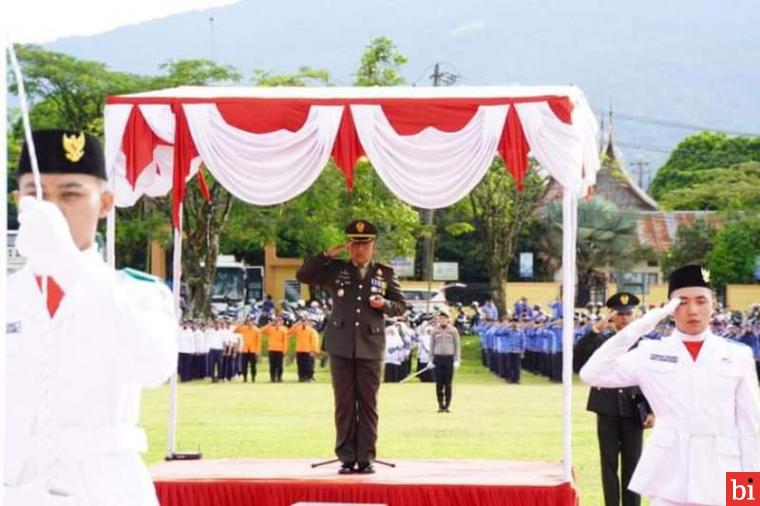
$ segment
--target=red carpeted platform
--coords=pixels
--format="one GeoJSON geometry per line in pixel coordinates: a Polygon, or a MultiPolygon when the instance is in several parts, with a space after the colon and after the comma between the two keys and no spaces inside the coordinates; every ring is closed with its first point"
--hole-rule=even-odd
{"type": "Polygon", "coordinates": [[[396,461],[395,469],[376,465],[377,474],[340,476],[336,474],[338,464],[312,469],[308,460],[206,460],[162,463],[151,468],[161,506],[288,506],[300,502],[347,503],[371,503],[391,506],[502,505],[527,506],[575,506],[579,503],[574,485],[563,480],[561,462],[478,461],[464,460],[396,461]]]}

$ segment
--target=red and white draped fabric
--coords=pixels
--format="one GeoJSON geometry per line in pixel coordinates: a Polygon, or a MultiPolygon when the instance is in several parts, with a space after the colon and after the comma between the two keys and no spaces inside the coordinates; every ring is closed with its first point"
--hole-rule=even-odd
{"type": "MultiPolygon", "coordinates": [[[[573,313],[575,286],[575,252],[578,197],[585,194],[595,182],[599,165],[597,124],[582,92],[576,87],[335,88],[235,88],[183,87],[133,95],[109,97],[105,108],[106,164],[118,206],[132,206],[142,195],[157,196],[172,192],[175,232],[174,263],[175,302],[179,308],[182,203],[188,181],[196,176],[201,191],[208,195],[201,164],[235,197],[255,205],[270,205],[288,201],[311,187],[331,158],[344,174],[346,186],[352,188],[355,163],[364,155],[389,189],[399,198],[417,207],[431,209],[449,206],[466,196],[480,181],[496,155],[502,157],[509,172],[521,188],[527,170],[529,153],[563,188],[563,314],[573,313]]],[[[563,382],[564,386],[563,467],[566,480],[571,481],[572,318],[563,321],[563,382]]],[[[176,376],[171,383],[168,453],[174,452],[176,416],[176,376]]],[[[109,261],[114,262],[115,214],[109,214],[109,261]]]]}
{"type": "Polygon", "coordinates": [[[347,187],[352,188],[354,164],[365,155],[387,187],[401,199],[421,209],[447,207],[467,195],[479,182],[498,153],[519,185],[523,182],[529,154],[567,189],[579,196],[594,184],[598,167],[596,122],[580,89],[573,87],[541,88],[230,88],[186,87],[107,99],[105,121],[108,166],[119,206],[132,206],[142,195],[157,196],[173,192],[176,225],[187,181],[198,174],[202,191],[206,185],[198,171],[201,162],[219,183],[241,200],[258,205],[272,205],[290,200],[309,188],[332,158],[344,174],[347,187]]]}

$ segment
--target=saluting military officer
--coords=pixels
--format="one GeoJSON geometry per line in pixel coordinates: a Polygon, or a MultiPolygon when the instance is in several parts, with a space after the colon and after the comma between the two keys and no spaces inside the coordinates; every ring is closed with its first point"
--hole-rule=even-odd
{"type": "Polygon", "coordinates": [[[305,261],[296,276],[299,282],[326,287],[332,293],[333,307],[325,332],[325,348],[330,356],[331,374],[335,400],[336,454],[342,463],[339,473],[372,473],[376,450],[378,414],[377,409],[377,395],[382,376],[381,371],[385,345],[384,316],[401,316],[406,310],[405,301],[391,266],[373,261],[377,235],[377,227],[364,220],[355,220],[346,227],[348,243],[335,246],[305,261]],[[350,260],[342,260],[335,258],[346,250],[350,260]]]}
{"type": "MultiPolygon", "coordinates": [[[[628,386],[621,388],[601,388],[593,385],[590,390],[587,406],[587,410],[597,414],[597,435],[599,444],[603,487],[606,506],[619,506],[621,499],[621,489],[623,506],[639,506],[641,497],[627,488],[641,454],[643,442],[643,429],[639,405],[647,412],[651,411],[637,386],[628,386]],[[620,458],[621,464],[621,477],[618,479],[618,462],[620,458]]],[[[595,324],[576,344],[574,352],[574,370],[578,373],[588,359],[605,341],[624,328],[632,321],[634,312],[640,301],[635,295],[627,292],[617,292],[605,302],[611,313],[603,320],[595,324]]],[[[653,419],[650,414],[645,420],[646,426],[651,426],[653,419]]]]}
{"type": "Polygon", "coordinates": [[[36,187],[27,146],[23,150],[18,169],[20,226],[16,245],[28,264],[8,278],[6,344],[7,360],[6,383],[7,401],[5,441],[4,505],[17,506],[64,504],[71,506],[115,505],[158,506],[154,486],[138,454],[146,449],[146,434],[138,426],[141,388],[159,386],[174,371],[177,361],[178,326],[171,294],[166,286],[151,277],[131,271],[117,272],[103,262],[94,240],[99,218],[105,217],[113,205],[113,194],[107,190],[103,151],[97,138],[81,132],[47,130],[33,132],[44,201],[35,200],[36,187]]]}

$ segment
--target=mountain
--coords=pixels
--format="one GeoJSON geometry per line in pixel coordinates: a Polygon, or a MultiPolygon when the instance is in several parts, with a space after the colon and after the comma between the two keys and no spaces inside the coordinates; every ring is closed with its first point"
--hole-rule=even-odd
{"type": "Polygon", "coordinates": [[[677,142],[700,127],[759,134],[760,95],[757,91],[760,78],[760,4],[751,0],[686,0],[622,2],[599,0],[468,1],[434,0],[356,0],[312,1],[284,0],[266,2],[250,0],[203,12],[189,13],[127,27],[96,36],[65,39],[48,44],[47,48],[107,63],[111,68],[139,73],[156,73],[159,64],[170,59],[201,57],[236,66],[248,77],[256,67],[278,72],[290,72],[303,65],[329,69],[337,84],[350,85],[364,47],[373,36],[389,35],[410,61],[402,70],[409,83],[428,84],[433,62],[445,62],[443,68],[460,76],[459,83],[469,85],[517,84],[576,84],[585,91],[594,109],[601,113],[611,105],[616,114],[614,136],[629,161],[641,159],[653,169],[663,164],[669,151],[677,142]]]}

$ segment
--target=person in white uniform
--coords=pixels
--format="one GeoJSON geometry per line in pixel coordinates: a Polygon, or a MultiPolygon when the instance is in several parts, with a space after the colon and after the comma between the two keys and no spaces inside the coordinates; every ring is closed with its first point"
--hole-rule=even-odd
{"type": "Polygon", "coordinates": [[[113,195],[106,190],[103,151],[96,137],[51,129],[34,133],[44,201],[34,199],[36,188],[26,145],[19,163],[19,229],[16,246],[27,261],[25,267],[8,277],[6,342],[7,362],[6,387],[4,504],[8,506],[157,506],[155,489],[139,454],[147,449],[145,432],[138,426],[141,388],[160,386],[176,368],[178,327],[170,290],[146,274],[117,272],[105,264],[94,243],[98,220],[106,216],[113,204],[113,195]]]}
{"type": "Polygon", "coordinates": [[[758,438],[758,424],[760,420],[760,394],[752,351],[748,346],[718,337],[711,332],[709,323],[714,304],[708,270],[698,265],[689,265],[672,272],[668,291],[671,301],[663,307],[652,310],[606,341],[591,357],[579,373],[587,384],[598,387],[615,388],[638,385],[648,400],[655,415],[654,428],[629,484],[629,489],[650,497],[651,506],[694,505],[726,505],[726,472],[760,471],[760,442],[758,438]],[[641,340],[636,348],[630,349],[638,338],[652,331],[660,321],[673,314],[676,327],[670,335],[659,340],[641,340]]]}

